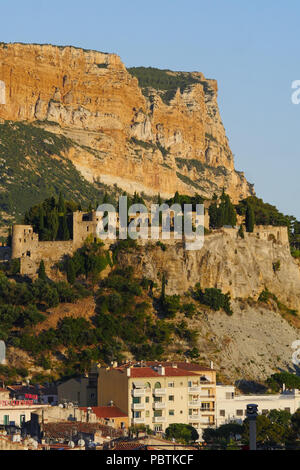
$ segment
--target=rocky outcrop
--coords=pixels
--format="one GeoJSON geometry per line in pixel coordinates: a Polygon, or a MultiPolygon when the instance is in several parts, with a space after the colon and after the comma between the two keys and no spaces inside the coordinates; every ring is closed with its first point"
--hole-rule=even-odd
{"type": "Polygon", "coordinates": [[[151,89],[143,94],[137,79],[129,73],[117,55],[79,49],[72,47],[59,47],[46,45],[0,44],[0,80],[5,86],[4,95],[0,104],[0,118],[7,120],[34,122],[52,132],[65,135],[74,141],[68,156],[85,178],[92,182],[98,180],[109,185],[117,184],[121,188],[129,192],[139,191],[151,195],[159,193],[166,197],[173,195],[176,190],[189,194],[199,193],[206,197],[225,188],[235,202],[253,193],[253,187],[248,183],[243,174],[235,171],[233,157],[220,116],[217,101],[217,83],[213,80],[208,80],[200,73],[187,74],[193,79],[193,83],[183,89],[178,89],[173,98],[166,104],[158,90],[151,89]]]}
{"type": "Polygon", "coordinates": [[[279,300],[291,308],[300,310],[300,274],[298,265],[291,256],[289,246],[273,239],[267,240],[260,239],[254,234],[245,234],[245,239],[241,239],[233,232],[225,230],[206,236],[203,248],[197,251],[186,251],[182,243],[165,245],[165,251],[151,243],[142,250],[124,255],[122,259],[125,264],[133,264],[139,271],[140,275],[152,279],[160,286],[163,273],[167,280],[166,293],[171,294],[183,294],[194,287],[196,283],[200,283],[202,289],[215,287],[225,293],[229,292],[233,299],[239,298],[246,299],[250,297],[257,300],[261,292],[266,288],[277,296],[279,300]],[[273,269],[277,262],[278,269],[273,269]]]}

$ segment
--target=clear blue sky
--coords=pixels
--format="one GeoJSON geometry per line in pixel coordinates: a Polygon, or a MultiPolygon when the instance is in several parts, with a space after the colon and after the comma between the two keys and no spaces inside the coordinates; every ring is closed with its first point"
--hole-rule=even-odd
{"type": "Polygon", "coordinates": [[[245,172],[249,181],[255,183],[257,195],[286,213],[293,214],[300,218],[300,188],[299,183],[300,163],[299,140],[300,105],[293,105],[291,101],[291,82],[300,78],[300,38],[299,34],[300,0],[185,0],[154,0],[150,1],[136,0],[59,0],[16,0],[12,2],[2,0],[1,5],[1,18],[0,41],[9,42],[29,42],[74,45],[119,54],[127,66],[153,66],[175,70],[202,71],[206,77],[217,79],[219,84],[219,102],[223,119],[235,158],[236,168],[245,172]]]}

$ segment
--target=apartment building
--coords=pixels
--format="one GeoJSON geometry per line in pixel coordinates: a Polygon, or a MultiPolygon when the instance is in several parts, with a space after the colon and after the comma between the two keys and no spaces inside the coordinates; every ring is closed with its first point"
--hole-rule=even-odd
{"type": "Polygon", "coordinates": [[[248,404],[258,404],[258,412],[261,414],[266,414],[273,410],[284,410],[289,411],[291,414],[295,413],[300,406],[300,391],[298,390],[284,391],[278,394],[248,395],[242,395],[236,394],[236,388],[232,385],[216,385],[216,427],[232,422],[242,423],[246,417],[246,409],[248,404]]]}
{"type": "Polygon", "coordinates": [[[114,367],[100,369],[98,387],[98,406],[107,406],[111,401],[128,415],[129,426],[143,424],[157,432],[164,432],[170,424],[175,423],[190,424],[196,428],[201,436],[201,430],[206,427],[215,425],[216,372],[211,368],[204,367],[200,365],[180,362],[175,363],[161,362],[143,362],[126,364],[119,366],[115,363],[114,367]]]}
{"type": "Polygon", "coordinates": [[[65,381],[58,384],[57,387],[58,403],[62,404],[65,403],[72,403],[76,404],[81,407],[89,407],[97,405],[97,392],[98,368],[95,364],[91,369],[88,374],[71,378],[65,381]]]}

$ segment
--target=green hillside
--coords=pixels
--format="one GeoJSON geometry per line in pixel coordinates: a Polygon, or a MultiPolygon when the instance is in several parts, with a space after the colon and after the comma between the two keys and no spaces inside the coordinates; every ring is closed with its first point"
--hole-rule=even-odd
{"type": "Polygon", "coordinates": [[[71,199],[85,207],[98,200],[105,188],[99,184],[93,185],[83,178],[69,159],[64,156],[64,152],[74,145],[72,141],[63,136],[58,136],[39,127],[34,125],[6,121],[0,124],[0,210],[1,214],[0,225],[22,220],[25,212],[32,206],[51,196],[58,196],[61,191],[67,199],[71,199]]]}

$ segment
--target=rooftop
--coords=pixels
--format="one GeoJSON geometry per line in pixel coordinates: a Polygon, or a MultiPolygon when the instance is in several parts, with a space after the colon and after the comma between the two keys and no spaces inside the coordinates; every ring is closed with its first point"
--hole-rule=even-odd
{"type": "MultiPolygon", "coordinates": [[[[123,413],[118,407],[114,406],[98,406],[96,407],[91,407],[94,414],[99,418],[112,418],[123,417],[127,417],[126,413],[123,413]]],[[[88,408],[86,407],[80,407],[80,409],[85,411],[86,412],[88,408]]]]}

